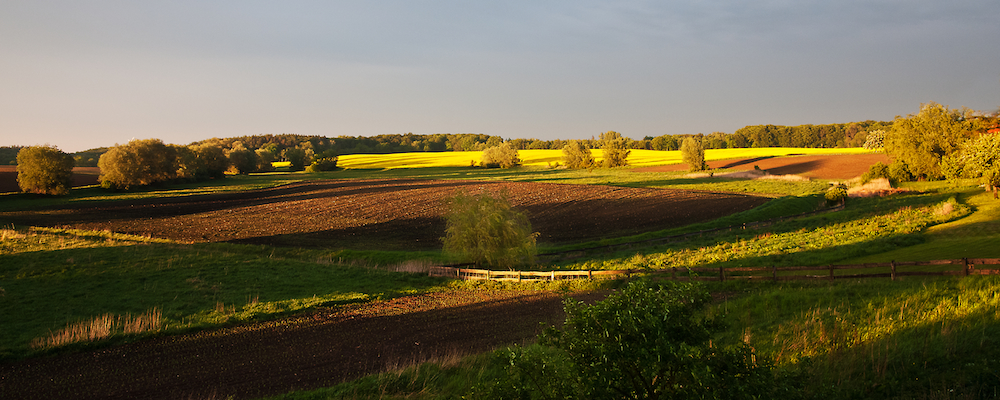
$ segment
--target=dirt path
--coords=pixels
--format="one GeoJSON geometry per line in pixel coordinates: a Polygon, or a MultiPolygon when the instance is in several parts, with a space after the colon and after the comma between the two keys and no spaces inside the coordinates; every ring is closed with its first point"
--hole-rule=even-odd
{"type": "MultiPolygon", "coordinates": [[[[490,294],[484,302],[482,293],[452,292],[404,298],[336,310],[322,310],[306,317],[243,326],[189,335],[158,338],[96,351],[26,360],[18,363],[0,365],[0,397],[15,399],[175,399],[226,398],[246,399],[327,386],[353,378],[433,358],[482,352],[504,345],[529,341],[540,332],[539,321],[557,325],[564,318],[560,297],[550,293],[490,294]]],[[[604,293],[590,293],[573,296],[586,301],[602,298],[604,293]]]]}

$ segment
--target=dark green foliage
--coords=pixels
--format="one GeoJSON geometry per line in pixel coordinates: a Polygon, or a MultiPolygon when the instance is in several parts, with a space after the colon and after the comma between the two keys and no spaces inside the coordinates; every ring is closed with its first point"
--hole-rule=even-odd
{"type": "Polygon", "coordinates": [[[889,179],[894,183],[913,181],[915,177],[910,170],[908,166],[904,161],[897,159],[890,163],[888,170],[889,179]]]}
{"type": "Polygon", "coordinates": [[[16,159],[18,154],[21,149],[25,148],[25,146],[0,146],[0,165],[16,165],[17,163],[16,159]]]}
{"type": "Polygon", "coordinates": [[[177,177],[178,169],[178,158],[176,148],[165,145],[160,139],[149,139],[145,140],[133,140],[124,145],[117,145],[109,149],[99,160],[101,171],[100,181],[102,187],[127,190],[132,187],[149,185],[157,183],[171,181],[177,177]]]}
{"type": "Polygon", "coordinates": [[[480,165],[484,168],[511,168],[522,164],[517,150],[512,148],[509,143],[504,143],[500,145],[483,150],[480,161],[480,165]]]}
{"type": "Polygon", "coordinates": [[[756,125],[740,128],[726,138],[729,148],[755,147],[806,147],[821,148],[844,147],[857,147],[865,143],[866,136],[865,132],[869,132],[880,129],[886,129],[891,123],[876,121],[865,121],[841,124],[785,126],[773,125],[756,125]]]}
{"type": "Polygon", "coordinates": [[[247,174],[258,170],[259,162],[259,158],[255,151],[249,150],[240,142],[235,142],[227,153],[228,159],[233,171],[238,174],[247,174]]]}
{"type": "Polygon", "coordinates": [[[594,158],[590,150],[581,142],[576,140],[572,140],[564,146],[562,150],[563,156],[563,162],[567,168],[574,169],[579,169],[592,168],[595,164],[594,158]]]}
{"type": "Polygon", "coordinates": [[[506,366],[506,376],[495,383],[486,383],[481,389],[494,398],[625,399],[686,398],[737,399],[770,398],[779,394],[779,384],[766,357],[757,355],[744,343],[726,348],[710,340],[722,326],[701,316],[701,311],[711,297],[700,285],[669,282],[658,285],[638,280],[591,306],[569,299],[565,301],[566,322],[562,329],[548,328],[539,338],[540,346],[500,351],[497,356],[506,366]]]}
{"type": "Polygon", "coordinates": [[[681,146],[682,160],[689,165],[691,171],[702,171],[708,169],[708,166],[705,160],[705,147],[703,142],[703,138],[699,136],[685,138],[681,146]]]}
{"type": "Polygon", "coordinates": [[[220,179],[225,176],[225,172],[229,167],[229,160],[225,154],[225,150],[216,145],[206,144],[201,145],[181,146],[175,146],[178,161],[178,167],[177,178],[188,181],[202,181],[210,179],[220,179]]]}
{"type": "Polygon", "coordinates": [[[72,184],[72,172],[74,165],[74,160],[72,156],[52,146],[33,146],[22,148],[17,155],[17,178],[18,184],[22,191],[39,194],[60,195],[68,194],[72,184]]]}
{"type": "Polygon", "coordinates": [[[890,175],[888,165],[881,162],[877,162],[870,167],[869,170],[862,175],[861,180],[862,183],[866,183],[871,181],[875,179],[884,178],[889,179],[890,175]]]}
{"type": "Polygon", "coordinates": [[[826,193],[824,197],[829,205],[838,204],[842,203],[848,198],[847,188],[842,184],[831,187],[826,193]]]}
{"type": "Polygon", "coordinates": [[[338,160],[339,159],[335,156],[331,157],[327,157],[319,158],[313,161],[310,166],[306,168],[306,172],[316,172],[331,171],[336,169],[338,160]]]}
{"type": "Polygon", "coordinates": [[[536,243],[537,233],[532,233],[530,221],[524,213],[512,208],[506,195],[492,196],[486,193],[471,195],[460,191],[449,201],[449,212],[446,218],[447,225],[446,235],[443,239],[445,252],[464,262],[471,262],[477,265],[512,269],[518,265],[532,263],[534,256],[537,252],[536,243]]]}
{"type": "Polygon", "coordinates": [[[963,177],[972,178],[980,178],[987,191],[994,191],[996,197],[997,188],[1000,184],[1000,132],[983,134],[975,139],[962,144],[960,151],[945,157],[942,162],[942,169],[947,178],[951,179],[963,177]]]}
{"type": "Polygon", "coordinates": [[[627,158],[630,153],[628,149],[628,139],[624,138],[620,133],[613,131],[608,131],[600,135],[600,139],[602,143],[603,157],[603,166],[606,168],[620,167],[628,165],[627,158]]]}
{"type": "Polygon", "coordinates": [[[109,150],[105,147],[101,147],[73,153],[77,168],[78,167],[97,167],[101,155],[102,155],[109,150]]]}

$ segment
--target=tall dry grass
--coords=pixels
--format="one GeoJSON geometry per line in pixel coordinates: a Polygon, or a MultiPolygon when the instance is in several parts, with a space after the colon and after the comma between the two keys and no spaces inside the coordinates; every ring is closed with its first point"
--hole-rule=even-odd
{"type": "Polygon", "coordinates": [[[98,341],[119,334],[127,335],[158,331],[164,326],[161,309],[153,308],[134,316],[130,314],[118,315],[108,313],[92,319],[68,324],[65,328],[52,332],[47,336],[34,339],[30,346],[37,349],[58,347],[74,343],[98,341]]]}

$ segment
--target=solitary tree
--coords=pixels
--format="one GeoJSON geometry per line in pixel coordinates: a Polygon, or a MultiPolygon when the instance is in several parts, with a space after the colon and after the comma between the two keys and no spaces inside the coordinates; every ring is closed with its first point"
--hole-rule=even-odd
{"type": "Polygon", "coordinates": [[[72,170],[75,164],[73,157],[53,146],[33,146],[22,148],[17,154],[17,178],[18,184],[22,191],[31,193],[57,195],[67,195],[72,185],[72,170]]]}
{"type": "Polygon", "coordinates": [[[680,150],[683,162],[689,165],[691,171],[700,171],[708,169],[705,159],[705,150],[702,137],[699,136],[695,137],[689,137],[683,140],[680,150]]]}
{"type": "Polygon", "coordinates": [[[603,167],[608,168],[619,167],[628,165],[627,158],[630,153],[628,146],[628,139],[624,138],[620,133],[613,131],[608,131],[600,135],[600,139],[602,143],[603,157],[603,167]]]}
{"type": "Polygon", "coordinates": [[[483,150],[480,161],[480,165],[485,168],[511,168],[521,164],[518,151],[512,147],[508,142],[503,144],[483,150]]]}
{"type": "Polygon", "coordinates": [[[128,190],[132,187],[148,185],[172,180],[177,177],[178,167],[177,151],[174,147],[168,146],[158,139],[149,139],[145,140],[133,140],[123,145],[117,145],[111,148],[100,157],[98,164],[101,170],[100,180],[102,187],[128,190]]]}
{"type": "Polygon", "coordinates": [[[573,169],[580,169],[593,167],[595,163],[594,158],[590,150],[582,142],[573,139],[562,148],[563,157],[562,157],[564,165],[568,168],[573,169]]]}
{"type": "Polygon", "coordinates": [[[472,195],[459,191],[449,202],[449,211],[446,217],[446,235],[443,239],[445,252],[463,261],[488,266],[511,269],[517,265],[531,263],[536,252],[536,241],[537,233],[533,233],[527,216],[522,212],[512,208],[506,195],[492,196],[486,193],[472,195]]]}

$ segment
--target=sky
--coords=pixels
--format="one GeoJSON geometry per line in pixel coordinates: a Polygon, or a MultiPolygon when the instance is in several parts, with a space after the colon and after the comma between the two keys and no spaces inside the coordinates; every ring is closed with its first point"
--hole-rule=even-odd
{"type": "Polygon", "coordinates": [[[1000,106],[1000,7],[997,0],[866,0],[486,1],[210,1],[93,1],[5,0],[0,3],[0,146],[50,144],[70,152],[154,137],[178,145],[215,137],[284,133],[335,137],[411,133],[482,133],[506,138],[583,139],[612,129],[634,139],[669,134],[728,132],[754,124],[799,125],[891,119],[917,112],[926,101],[993,112],[1000,106]]]}

